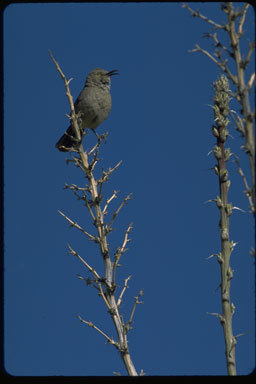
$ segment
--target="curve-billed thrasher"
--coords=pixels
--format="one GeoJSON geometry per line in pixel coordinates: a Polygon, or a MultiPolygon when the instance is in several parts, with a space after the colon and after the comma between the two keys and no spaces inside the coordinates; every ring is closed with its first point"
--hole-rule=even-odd
{"type": "MultiPolygon", "coordinates": [[[[75,113],[79,115],[80,123],[81,121],[80,127],[83,131],[86,128],[96,129],[108,116],[110,112],[112,103],[111,101],[110,88],[110,76],[118,74],[117,70],[107,71],[99,68],[95,68],[87,76],[85,85],[74,105],[75,109],[75,113]]],[[[71,124],[68,129],[56,144],[56,147],[61,151],[68,151],[73,148],[76,148],[79,144],[76,139],[74,131],[71,124]]]]}

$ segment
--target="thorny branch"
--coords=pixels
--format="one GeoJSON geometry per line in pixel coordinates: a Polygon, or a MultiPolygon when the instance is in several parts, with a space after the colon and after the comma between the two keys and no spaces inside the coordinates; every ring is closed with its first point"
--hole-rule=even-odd
{"type": "Polygon", "coordinates": [[[93,328],[106,338],[109,343],[113,345],[118,349],[118,344],[111,338],[105,333],[96,326],[90,321],[88,321],[84,320],[81,316],[78,315],[78,319],[82,322],[88,325],[88,326],[93,328]]]}
{"type": "Polygon", "coordinates": [[[80,321],[95,329],[106,338],[108,342],[117,348],[127,371],[128,375],[133,376],[139,376],[131,359],[128,346],[127,333],[123,319],[119,312],[119,308],[125,291],[128,287],[127,283],[129,278],[125,280],[125,285],[117,301],[115,296],[116,288],[115,280],[116,278],[116,268],[121,255],[125,252],[126,243],[129,241],[128,234],[132,228],[131,224],[126,232],[124,241],[122,246],[116,254],[112,263],[107,237],[109,231],[120,210],[129,198],[130,200],[130,195],[127,196],[112,217],[108,227],[103,219],[107,214],[107,209],[110,203],[117,195],[117,190],[107,201],[103,209],[101,206],[103,184],[107,181],[110,175],[121,165],[121,161],[114,167],[106,171],[102,170],[102,177],[98,180],[95,179],[93,172],[95,167],[99,160],[98,155],[101,143],[106,137],[106,133],[100,136],[94,131],[97,138],[97,143],[88,153],[83,150],[81,134],[79,129],[78,120],[78,116],[76,116],[72,97],[69,88],[70,79],[68,82],[59,65],[50,52],[49,53],[65,85],[71,111],[71,123],[74,128],[75,136],[78,143],[75,150],[70,150],[70,152],[75,152],[78,156],[73,156],[71,162],[81,169],[88,181],[88,185],[84,187],[78,187],[74,184],[64,186],[73,191],[76,197],[80,200],[84,200],[85,205],[89,212],[97,231],[97,235],[93,235],[86,231],[78,224],[69,218],[62,212],[58,211],[68,222],[70,225],[85,234],[88,239],[94,241],[98,244],[104,265],[105,277],[100,276],[81,256],[68,245],[70,253],[76,256],[93,276],[93,280],[80,277],[90,284],[98,290],[106,305],[109,313],[113,321],[117,334],[117,341],[115,341],[91,322],[78,317],[80,321]],[[89,163],[88,157],[92,157],[89,163]]]}
{"type": "Polygon", "coordinates": [[[99,198],[103,197],[102,196],[102,190],[104,182],[106,182],[111,174],[116,170],[117,170],[120,165],[121,165],[122,161],[118,161],[120,162],[114,167],[109,169],[109,171],[105,172],[103,168],[102,172],[102,176],[101,179],[98,180],[97,183],[99,186],[99,198]]]}
{"type": "Polygon", "coordinates": [[[202,20],[207,22],[216,29],[226,29],[226,27],[225,25],[221,25],[217,23],[203,15],[197,10],[197,11],[194,10],[186,4],[184,3],[182,3],[182,7],[188,9],[188,10],[191,14],[194,17],[198,17],[202,19],[202,20]]]}
{"type": "Polygon", "coordinates": [[[232,328],[232,320],[235,308],[233,303],[230,300],[230,287],[233,276],[233,271],[230,266],[230,257],[235,244],[229,239],[229,223],[233,208],[231,203],[228,202],[228,192],[230,185],[230,181],[228,177],[227,163],[230,156],[230,148],[225,148],[225,144],[228,137],[228,130],[227,128],[229,121],[227,117],[229,113],[229,82],[224,74],[214,84],[215,89],[214,104],[214,120],[215,124],[212,128],[212,132],[215,137],[217,142],[213,149],[214,156],[217,161],[214,172],[218,175],[220,196],[216,197],[216,204],[220,214],[220,230],[221,252],[217,255],[217,259],[220,266],[221,274],[221,291],[222,315],[215,314],[220,320],[223,329],[226,351],[226,360],[227,370],[229,375],[236,375],[235,345],[233,343],[234,338],[232,328]]]}
{"type": "Polygon", "coordinates": [[[128,288],[128,282],[131,278],[131,276],[127,276],[129,277],[125,279],[124,287],[123,288],[118,299],[117,303],[117,307],[119,307],[122,301],[122,298],[126,289],[128,288]]]}
{"type": "Polygon", "coordinates": [[[109,232],[112,228],[113,223],[116,218],[118,215],[121,209],[125,204],[127,201],[131,199],[131,195],[133,194],[130,194],[126,197],[125,197],[123,201],[119,207],[114,213],[108,226],[108,230],[109,232]]]}
{"type": "Polygon", "coordinates": [[[133,308],[131,314],[130,318],[128,323],[131,324],[132,324],[133,319],[136,307],[138,304],[142,304],[144,302],[140,301],[139,302],[139,298],[143,295],[143,291],[141,290],[138,295],[138,296],[135,297],[135,300],[133,308]]]}
{"type": "Polygon", "coordinates": [[[205,21],[218,32],[212,33],[206,33],[205,36],[213,40],[215,49],[213,53],[201,48],[198,44],[189,52],[200,52],[206,56],[211,60],[226,74],[228,78],[234,84],[236,91],[231,94],[237,101],[240,105],[242,118],[239,117],[239,122],[236,126],[243,136],[245,141],[243,148],[249,159],[251,176],[250,185],[250,194],[247,194],[251,211],[255,216],[255,144],[253,126],[255,119],[255,113],[251,110],[249,97],[249,93],[255,80],[255,73],[248,74],[249,80],[247,85],[245,81],[245,71],[252,57],[255,47],[255,41],[249,43],[249,49],[244,60],[241,51],[241,38],[244,34],[243,28],[246,18],[246,14],[251,4],[246,3],[241,9],[234,9],[232,2],[226,2],[221,4],[221,9],[227,16],[227,22],[222,25],[217,24],[216,22],[203,15],[198,11],[194,10],[186,4],[183,4],[182,7],[188,10],[193,17],[197,17],[205,21]],[[228,36],[230,49],[228,49],[221,42],[217,34],[222,31],[228,36]],[[234,75],[229,68],[229,61],[230,57],[234,61],[236,70],[234,75]],[[221,54],[229,55],[224,59],[221,54]]]}
{"type": "Polygon", "coordinates": [[[96,284],[99,290],[100,294],[104,301],[108,309],[110,309],[111,308],[107,300],[104,292],[103,291],[101,282],[104,280],[100,277],[100,276],[96,271],[96,270],[89,265],[77,252],[73,250],[71,246],[68,243],[68,248],[70,249],[70,253],[76,256],[86,267],[90,272],[94,275],[96,284]]]}
{"type": "MultiPolygon", "coordinates": [[[[67,80],[59,65],[53,56],[51,52],[49,50],[49,54],[51,58],[55,64],[58,71],[61,77],[64,82],[66,90],[66,95],[68,99],[70,106],[71,111],[71,115],[70,119],[75,132],[75,136],[77,140],[81,142],[81,135],[80,131],[77,117],[75,113],[74,103],[73,102],[73,98],[70,91],[69,84],[72,80],[73,79],[67,80]]],[[[86,166],[88,166],[87,156],[83,156],[86,166]]]]}
{"type": "Polygon", "coordinates": [[[245,193],[248,199],[251,212],[255,215],[255,143],[253,125],[255,122],[255,112],[252,112],[250,105],[249,93],[255,81],[255,72],[247,75],[245,72],[251,59],[255,49],[255,41],[249,43],[249,47],[248,51],[245,55],[241,54],[241,38],[244,34],[243,28],[246,18],[246,14],[250,6],[247,2],[241,9],[234,9],[232,2],[226,2],[221,4],[221,10],[227,14],[227,22],[221,26],[210,20],[198,11],[194,11],[188,5],[183,5],[190,13],[193,17],[198,17],[207,22],[217,30],[215,33],[206,33],[205,36],[213,41],[214,51],[210,52],[196,44],[195,48],[190,52],[200,52],[206,56],[217,65],[234,85],[235,92],[230,92],[228,84],[228,80],[223,77],[215,83],[216,89],[216,93],[219,93],[219,100],[215,98],[214,112],[220,113],[215,118],[216,127],[215,125],[212,130],[217,140],[217,145],[214,149],[213,152],[218,163],[214,168],[216,173],[219,177],[220,189],[220,195],[215,200],[217,206],[220,212],[221,244],[222,248],[220,253],[209,256],[208,259],[216,256],[221,269],[221,282],[222,314],[212,313],[214,316],[218,317],[223,328],[226,350],[226,362],[229,375],[236,375],[236,370],[235,347],[237,343],[237,337],[233,335],[232,326],[232,318],[234,314],[235,308],[234,304],[230,302],[230,285],[233,275],[233,271],[230,266],[230,256],[236,243],[229,240],[229,217],[232,213],[232,209],[240,209],[231,205],[227,199],[227,195],[230,185],[226,163],[231,153],[224,148],[228,133],[226,126],[228,122],[227,117],[227,110],[234,121],[236,128],[241,134],[245,142],[242,147],[248,156],[250,167],[251,176],[250,183],[242,170],[237,156],[233,154],[240,175],[246,188],[245,193]],[[228,95],[236,99],[240,105],[241,113],[241,117],[235,112],[229,110],[228,101],[228,95]],[[228,37],[229,43],[229,49],[222,43],[218,36],[219,32],[228,37]],[[231,73],[230,66],[231,59],[235,64],[235,73],[231,73]],[[245,77],[250,78],[246,85],[245,77]],[[222,107],[220,102],[222,99],[222,107]]]}
{"type": "Polygon", "coordinates": [[[118,263],[122,255],[126,250],[126,244],[131,240],[127,238],[132,228],[132,224],[131,222],[128,228],[125,233],[124,240],[122,246],[117,248],[117,249],[114,256],[115,256],[114,262],[113,265],[113,286],[115,286],[116,276],[116,270],[119,265],[118,263]]]}
{"type": "Polygon", "coordinates": [[[215,59],[213,55],[208,52],[208,51],[203,49],[197,44],[196,44],[194,49],[188,51],[191,53],[196,52],[200,52],[202,53],[212,60],[223,72],[227,74],[228,78],[231,79],[234,84],[237,85],[238,83],[237,77],[232,74],[227,65],[227,59],[225,60],[220,59],[220,60],[215,59]]]}
{"type": "Polygon", "coordinates": [[[251,194],[251,189],[248,184],[247,179],[240,165],[239,159],[237,155],[233,154],[234,160],[237,166],[237,170],[241,177],[243,181],[245,188],[245,194],[247,197],[248,198],[251,210],[252,212],[253,210],[253,202],[251,194]]]}
{"type": "Polygon", "coordinates": [[[114,191],[113,195],[107,200],[103,210],[103,215],[106,215],[107,213],[107,209],[110,203],[113,199],[117,197],[117,195],[118,191],[114,191]]]}
{"type": "Polygon", "coordinates": [[[69,222],[71,227],[75,227],[76,228],[86,235],[90,240],[97,242],[99,242],[99,238],[93,235],[92,235],[86,231],[80,226],[75,222],[70,219],[63,213],[59,210],[58,209],[59,214],[60,214],[69,222]]]}

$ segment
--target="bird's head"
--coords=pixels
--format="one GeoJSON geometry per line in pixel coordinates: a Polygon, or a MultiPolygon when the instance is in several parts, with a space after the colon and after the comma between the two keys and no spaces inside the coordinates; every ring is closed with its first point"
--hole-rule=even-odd
{"type": "Polygon", "coordinates": [[[106,89],[110,90],[110,80],[111,76],[119,74],[117,70],[106,71],[106,70],[99,68],[95,68],[89,73],[86,79],[86,86],[98,86],[104,89],[106,89]]]}

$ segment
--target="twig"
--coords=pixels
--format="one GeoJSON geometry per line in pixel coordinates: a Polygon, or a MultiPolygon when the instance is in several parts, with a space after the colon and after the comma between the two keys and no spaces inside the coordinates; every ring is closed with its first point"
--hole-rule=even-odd
{"type": "Polygon", "coordinates": [[[70,219],[63,213],[59,210],[58,209],[58,213],[60,213],[70,224],[72,226],[76,228],[86,235],[89,239],[98,243],[99,241],[98,237],[97,237],[93,235],[92,235],[86,231],[76,223],[70,219]]]}
{"type": "Polygon", "coordinates": [[[81,141],[81,136],[77,121],[75,111],[73,100],[73,98],[70,92],[69,85],[69,84],[72,80],[72,78],[68,80],[67,80],[58,63],[53,56],[50,50],[49,53],[49,54],[56,66],[57,70],[59,73],[64,82],[66,89],[66,94],[68,98],[71,110],[71,118],[73,125],[74,130],[78,141],[81,141]]]}
{"type": "Polygon", "coordinates": [[[95,216],[90,205],[90,202],[89,202],[85,191],[84,193],[84,197],[83,197],[87,208],[91,216],[93,221],[95,221],[95,216]]]}
{"type": "Polygon", "coordinates": [[[78,199],[79,200],[83,200],[85,202],[85,206],[86,206],[94,222],[95,218],[95,217],[90,205],[90,204],[87,197],[86,190],[88,189],[84,188],[74,188],[73,186],[69,186],[67,185],[63,188],[67,189],[70,189],[78,199]],[[83,196],[82,196],[76,191],[80,191],[79,190],[83,191],[83,196]]]}
{"type": "Polygon", "coordinates": [[[255,72],[251,74],[250,79],[248,82],[247,86],[248,88],[248,90],[250,90],[252,86],[254,81],[255,81],[255,72]]]}
{"type": "Polygon", "coordinates": [[[73,192],[73,190],[80,191],[89,191],[89,188],[87,187],[78,187],[77,185],[73,184],[70,185],[66,184],[65,183],[64,189],[71,189],[73,192]]]}
{"type": "MultiPolygon", "coordinates": [[[[204,36],[204,37],[208,38],[212,38],[214,42],[214,46],[217,48],[219,48],[225,52],[231,57],[233,57],[233,53],[225,46],[220,42],[217,36],[217,35],[216,31],[214,34],[209,33],[205,33],[204,36]]],[[[216,49],[216,54],[218,57],[217,51],[216,49]]]]}
{"type": "Polygon", "coordinates": [[[108,206],[113,199],[117,197],[117,195],[118,191],[115,190],[112,196],[107,200],[103,210],[102,212],[104,216],[105,215],[107,214],[107,210],[108,206]]]}
{"type": "Polygon", "coordinates": [[[90,321],[85,321],[87,320],[82,319],[82,317],[78,315],[79,316],[77,316],[80,321],[88,325],[88,326],[93,328],[106,338],[109,343],[113,345],[118,349],[119,349],[118,343],[116,342],[105,333],[96,326],[90,321]]]}
{"type": "Polygon", "coordinates": [[[104,134],[100,136],[93,130],[93,131],[97,137],[97,142],[95,146],[89,151],[88,156],[89,157],[92,153],[93,155],[93,159],[89,165],[91,173],[92,173],[93,169],[94,171],[95,166],[99,160],[98,157],[99,152],[100,148],[100,145],[103,140],[107,135],[107,133],[104,134]]]}
{"type": "Polygon", "coordinates": [[[245,175],[240,165],[239,159],[237,155],[233,154],[234,160],[237,166],[237,170],[243,181],[245,188],[245,194],[247,197],[249,202],[250,208],[252,213],[254,213],[254,206],[252,198],[252,193],[251,188],[250,188],[245,175]]]}
{"type": "Polygon", "coordinates": [[[85,173],[86,175],[89,166],[87,154],[83,151],[81,134],[80,131],[78,121],[78,117],[75,112],[75,109],[72,96],[69,88],[69,84],[72,79],[68,80],[68,82],[66,78],[59,65],[53,56],[50,50],[49,52],[50,56],[55,64],[58,72],[63,80],[66,88],[66,95],[68,99],[70,105],[71,113],[71,123],[74,130],[75,136],[76,139],[79,144],[77,149],[72,149],[73,152],[78,152],[80,156],[82,164],[83,164],[83,168],[82,169],[81,164],[77,164],[85,173]]]}
{"type": "Polygon", "coordinates": [[[68,247],[70,251],[70,254],[72,254],[76,256],[89,270],[94,276],[96,280],[100,280],[101,279],[100,276],[95,269],[90,266],[76,251],[74,251],[70,245],[69,243],[68,246],[68,247]]]}
{"type": "Polygon", "coordinates": [[[253,43],[249,42],[249,50],[246,58],[243,64],[244,68],[245,69],[249,63],[251,58],[251,56],[254,50],[255,46],[255,41],[251,42],[253,43]]]}
{"type": "Polygon", "coordinates": [[[189,50],[190,53],[199,52],[203,53],[204,54],[213,61],[216,65],[220,66],[220,62],[216,59],[207,51],[203,49],[197,44],[195,44],[195,48],[191,50],[189,50]]]}
{"type": "Polygon", "coordinates": [[[123,160],[119,161],[117,165],[114,167],[109,169],[109,171],[105,172],[103,169],[102,174],[101,180],[100,178],[97,182],[100,186],[99,189],[99,196],[102,196],[102,193],[103,183],[107,181],[109,176],[121,165],[122,161],[123,160]]]}
{"type": "Polygon", "coordinates": [[[127,201],[131,199],[132,193],[131,193],[125,197],[123,201],[119,207],[114,213],[110,222],[108,226],[108,230],[111,230],[113,223],[119,213],[121,209],[125,204],[127,201]]]}
{"type": "Polygon", "coordinates": [[[126,326],[127,328],[127,330],[129,330],[131,325],[132,324],[135,311],[138,304],[142,304],[144,302],[140,301],[139,302],[139,298],[143,295],[143,290],[140,290],[139,294],[137,294],[139,295],[134,297],[135,299],[134,306],[133,306],[129,321],[128,322],[126,326]]]}
{"type": "Polygon", "coordinates": [[[246,14],[249,7],[249,3],[248,3],[244,5],[241,11],[241,16],[240,21],[238,25],[238,32],[239,38],[242,36],[243,32],[243,25],[245,21],[246,14]]]}
{"type": "Polygon", "coordinates": [[[116,166],[113,166],[115,167],[109,169],[107,172],[103,170],[102,177],[102,178],[98,180],[98,183],[104,183],[113,172],[121,165],[122,161],[121,159],[116,166]]]}
{"type": "Polygon", "coordinates": [[[122,301],[122,298],[126,289],[128,288],[128,282],[131,278],[133,276],[129,275],[131,276],[127,276],[129,277],[125,279],[124,287],[123,288],[118,299],[117,303],[117,307],[119,307],[122,301]]]}
{"type": "Polygon", "coordinates": [[[92,286],[99,291],[99,286],[96,284],[98,284],[95,278],[93,279],[90,278],[86,278],[78,274],[77,275],[78,279],[82,280],[87,284],[85,285],[90,285],[92,286]]]}
{"type": "Polygon", "coordinates": [[[208,51],[203,49],[197,44],[196,44],[194,49],[188,51],[192,53],[195,52],[200,52],[202,53],[212,60],[216,65],[222,69],[224,73],[226,73],[229,79],[236,85],[238,84],[238,82],[237,77],[232,74],[227,66],[227,60],[222,60],[220,61],[214,58],[208,51]]]}
{"type": "Polygon", "coordinates": [[[241,134],[244,138],[245,134],[245,130],[243,121],[240,116],[235,112],[237,111],[230,110],[230,115],[236,126],[236,130],[241,133],[241,134]],[[235,119],[235,114],[238,117],[236,118],[235,119]]]}
{"type": "Polygon", "coordinates": [[[88,152],[88,157],[95,152],[95,149],[96,151],[99,147],[101,143],[105,138],[106,140],[106,136],[109,134],[107,132],[105,133],[100,136],[97,135],[98,140],[97,141],[97,142],[93,148],[88,152]]]}
{"type": "Polygon", "coordinates": [[[71,246],[68,243],[69,250],[70,248],[70,253],[76,256],[87,268],[94,276],[96,280],[96,284],[98,285],[100,293],[108,309],[110,309],[111,308],[107,300],[102,288],[100,281],[102,281],[103,280],[96,271],[96,270],[89,265],[77,252],[73,250],[71,246]]]}
{"type": "Polygon", "coordinates": [[[125,249],[127,242],[131,239],[128,239],[128,236],[132,228],[132,224],[131,222],[125,233],[124,240],[122,246],[117,248],[117,250],[115,253],[115,259],[113,265],[113,284],[115,284],[116,273],[116,269],[118,265],[119,260],[121,256],[125,251],[127,249],[125,249]]]}
{"type": "Polygon", "coordinates": [[[186,4],[184,4],[183,2],[182,7],[187,9],[191,14],[194,17],[198,17],[204,21],[208,22],[211,25],[216,29],[222,29],[226,30],[226,25],[221,25],[213,21],[200,13],[198,10],[196,11],[191,8],[186,4]]]}

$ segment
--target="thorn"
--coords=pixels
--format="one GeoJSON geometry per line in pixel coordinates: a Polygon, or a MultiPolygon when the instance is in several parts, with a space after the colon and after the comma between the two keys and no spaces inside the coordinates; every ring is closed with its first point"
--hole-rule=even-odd
{"type": "Polygon", "coordinates": [[[213,254],[209,256],[205,259],[207,260],[216,256],[218,256],[218,254],[213,254]]]}
{"type": "Polygon", "coordinates": [[[216,199],[211,199],[206,201],[205,200],[204,204],[207,203],[212,202],[216,202],[216,199]]]}
{"type": "Polygon", "coordinates": [[[239,334],[233,337],[235,337],[235,339],[238,337],[246,335],[246,333],[241,333],[239,334]]]}
{"type": "Polygon", "coordinates": [[[231,249],[232,252],[233,250],[238,243],[239,242],[235,242],[231,241],[230,245],[231,249]]]}
{"type": "Polygon", "coordinates": [[[246,213],[246,211],[238,207],[234,206],[232,209],[234,210],[238,210],[242,212],[246,213]]]}

